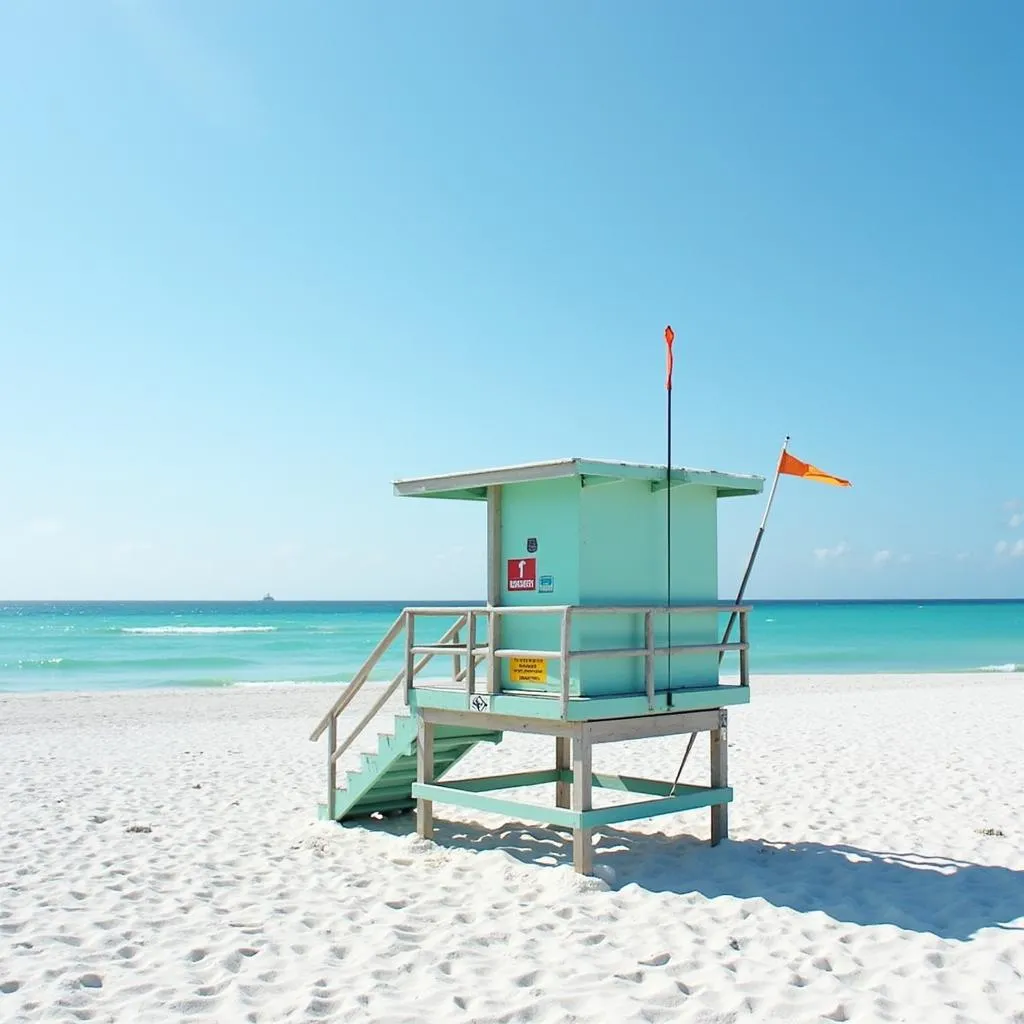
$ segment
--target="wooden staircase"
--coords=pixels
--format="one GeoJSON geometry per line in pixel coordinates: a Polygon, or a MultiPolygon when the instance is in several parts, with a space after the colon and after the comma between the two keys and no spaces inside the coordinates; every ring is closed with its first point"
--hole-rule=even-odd
{"type": "MultiPolygon", "coordinates": [[[[411,790],[417,774],[417,724],[415,718],[405,714],[395,716],[392,732],[379,734],[376,752],[362,754],[359,766],[347,772],[345,786],[335,791],[334,819],[339,821],[370,816],[375,813],[400,812],[414,808],[416,803],[411,790]]],[[[500,732],[450,726],[436,728],[433,744],[434,754],[434,779],[439,779],[480,742],[499,743],[504,735],[500,732]]],[[[319,817],[323,820],[328,818],[327,804],[319,804],[319,817]]]]}

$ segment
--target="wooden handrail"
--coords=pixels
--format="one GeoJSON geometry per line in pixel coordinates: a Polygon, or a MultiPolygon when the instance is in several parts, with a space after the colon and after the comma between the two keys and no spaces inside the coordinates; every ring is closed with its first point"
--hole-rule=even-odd
{"type": "MultiPolygon", "coordinates": [[[[650,648],[654,656],[658,657],[676,654],[720,652],[737,652],[747,649],[748,644],[731,642],[724,644],[720,643],[664,646],[650,648]]],[[[644,657],[648,655],[648,647],[639,648],[589,649],[568,650],[567,656],[570,660],[581,659],[644,657]]],[[[493,651],[494,658],[505,659],[517,657],[552,659],[558,660],[563,656],[561,651],[552,650],[503,648],[493,651]]],[[[476,650],[486,650],[484,647],[476,650]]]]}
{"type": "Polygon", "coordinates": [[[332,718],[336,718],[352,699],[365,682],[373,668],[405,627],[405,614],[398,617],[353,678],[341,695],[319,722],[310,737],[310,741],[316,741],[322,734],[332,718]]]}
{"type": "MultiPolygon", "coordinates": [[[[386,704],[389,699],[404,681],[405,672],[404,668],[391,682],[383,693],[341,744],[335,750],[331,756],[332,762],[336,762],[349,747],[355,739],[386,704]]],[[[416,674],[423,668],[433,655],[428,653],[415,667],[416,674]]],[[[459,674],[459,681],[466,677],[468,669],[463,669],[459,674]]],[[[473,660],[478,663],[484,656],[478,655],[473,660]]]]}
{"type": "Polygon", "coordinates": [[[391,682],[383,693],[343,741],[338,745],[330,756],[331,762],[336,762],[383,707],[404,680],[405,670],[403,669],[391,682]]]}
{"type": "MultiPolygon", "coordinates": [[[[344,752],[405,680],[406,671],[404,667],[392,680],[370,710],[331,755],[332,764],[344,752]]],[[[343,709],[362,686],[371,667],[368,660],[342,696],[345,700],[340,699],[335,704],[343,709]]],[[[446,632],[439,642],[444,644],[459,630],[464,627],[466,618],[462,616],[446,632]]],[[[426,666],[435,655],[427,652],[414,666],[413,671],[414,676],[426,666]]],[[[397,631],[392,627],[394,634],[391,638],[392,643],[404,624],[404,615],[395,623],[400,627],[397,631]]],[[[379,644],[371,656],[376,662],[383,652],[379,644]]],[[[328,722],[332,717],[336,719],[340,711],[327,714],[328,722]]],[[[310,738],[315,741],[323,731],[322,729],[310,738]]]]}

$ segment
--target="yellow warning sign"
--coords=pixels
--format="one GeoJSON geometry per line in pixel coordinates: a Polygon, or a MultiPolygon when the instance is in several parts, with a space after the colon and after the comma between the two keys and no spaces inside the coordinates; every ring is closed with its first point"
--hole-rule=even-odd
{"type": "Polygon", "coordinates": [[[516,682],[547,683],[547,659],[528,657],[511,657],[510,662],[510,682],[516,682]]]}

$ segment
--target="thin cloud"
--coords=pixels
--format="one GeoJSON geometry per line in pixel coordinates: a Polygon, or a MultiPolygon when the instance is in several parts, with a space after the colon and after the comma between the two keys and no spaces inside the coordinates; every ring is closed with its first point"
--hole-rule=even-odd
{"type": "Polygon", "coordinates": [[[969,560],[971,556],[970,552],[965,551],[958,553],[955,557],[957,562],[963,562],[969,560]]]}
{"type": "Polygon", "coordinates": [[[1008,522],[1009,528],[1017,528],[1024,524],[1024,512],[1014,512],[1010,517],[1008,522]]]}
{"type": "Polygon", "coordinates": [[[836,546],[829,548],[816,548],[813,553],[816,560],[820,562],[825,562],[834,561],[841,558],[848,553],[849,549],[847,542],[841,541],[836,546]]]}
{"type": "Polygon", "coordinates": [[[1024,558],[1024,537],[1013,542],[1008,541],[1004,539],[997,542],[994,549],[997,557],[1004,558],[1024,558]]]}
{"type": "Polygon", "coordinates": [[[891,561],[893,556],[891,551],[887,550],[879,550],[872,556],[872,562],[877,566],[882,566],[887,564],[891,561]]]}

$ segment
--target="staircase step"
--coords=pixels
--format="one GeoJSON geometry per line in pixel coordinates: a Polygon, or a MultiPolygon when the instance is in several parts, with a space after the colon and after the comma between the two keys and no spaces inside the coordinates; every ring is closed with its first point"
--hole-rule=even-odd
{"type": "MultiPolygon", "coordinates": [[[[491,741],[490,737],[496,736],[500,737],[501,734],[487,733],[476,733],[467,735],[434,738],[434,749],[435,753],[465,748],[484,741],[498,742],[497,738],[491,741]]],[[[412,746],[415,750],[415,742],[412,746]]]]}
{"type": "MultiPolygon", "coordinates": [[[[337,790],[335,808],[337,820],[368,815],[378,811],[407,810],[416,805],[410,791],[418,773],[416,750],[416,720],[407,714],[395,717],[392,732],[378,734],[377,751],[362,753],[359,766],[346,772],[346,788],[337,790]]],[[[437,728],[434,739],[433,775],[438,780],[480,742],[498,743],[504,737],[501,732],[462,727],[447,726],[437,728]]]]}
{"type": "MultiPolygon", "coordinates": [[[[449,766],[457,760],[475,744],[471,743],[458,747],[435,752],[435,774],[441,765],[449,766]]],[[[382,762],[381,756],[377,754],[362,754],[359,766],[351,769],[349,774],[358,774],[375,771],[382,762]]],[[[416,767],[415,750],[412,754],[395,757],[390,762],[393,768],[400,766],[411,766],[411,770],[415,775],[416,767]]]]}
{"type": "Polygon", "coordinates": [[[390,785],[383,781],[367,791],[357,800],[357,804],[368,798],[375,805],[378,799],[384,801],[401,798],[411,799],[411,782],[390,785]]]}
{"type": "MultiPolygon", "coordinates": [[[[409,759],[409,761],[394,764],[384,771],[373,773],[357,771],[347,773],[349,780],[361,779],[371,775],[382,780],[406,782],[410,783],[416,780],[418,774],[415,760],[409,759]]],[[[440,762],[435,761],[434,768],[434,777],[439,778],[456,763],[454,759],[440,762]]]]}

